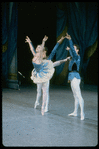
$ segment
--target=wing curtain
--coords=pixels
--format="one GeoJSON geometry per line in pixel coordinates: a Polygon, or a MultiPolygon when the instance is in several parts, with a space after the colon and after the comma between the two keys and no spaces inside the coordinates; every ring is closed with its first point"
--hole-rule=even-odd
{"type": "Polygon", "coordinates": [[[2,76],[4,81],[5,79],[5,82],[8,78],[8,70],[10,65],[15,51],[17,47],[17,35],[18,21],[18,17],[17,2],[2,2],[2,76]]]}

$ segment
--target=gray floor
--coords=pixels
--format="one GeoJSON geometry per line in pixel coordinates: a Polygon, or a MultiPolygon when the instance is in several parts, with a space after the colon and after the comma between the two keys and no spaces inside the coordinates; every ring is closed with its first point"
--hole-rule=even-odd
{"type": "MultiPolygon", "coordinates": [[[[93,86],[85,85],[83,90],[82,88],[82,95],[84,99],[85,105],[85,120],[83,121],[80,120],[80,108],[78,112],[78,117],[68,117],[69,113],[73,112],[74,101],[71,89],[65,86],[50,86],[50,95],[49,112],[47,113],[43,116],[41,114],[41,108],[39,105],[36,110],[33,108],[34,106],[36,95],[36,86],[26,86],[20,87],[20,90],[6,89],[6,88],[2,90],[2,144],[5,146],[28,146],[32,147],[37,146],[43,147],[41,146],[65,146],[63,147],[70,146],[96,146],[98,143],[98,96],[97,87],[93,86]]],[[[40,103],[42,102],[41,100],[40,103]]]]}

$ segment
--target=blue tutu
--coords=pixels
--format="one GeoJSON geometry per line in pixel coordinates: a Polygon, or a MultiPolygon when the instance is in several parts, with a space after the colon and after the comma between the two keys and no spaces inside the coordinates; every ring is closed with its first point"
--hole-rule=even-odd
{"type": "Polygon", "coordinates": [[[50,60],[42,60],[44,61],[40,64],[33,63],[34,69],[32,70],[32,74],[30,78],[32,78],[30,79],[34,81],[33,82],[37,84],[37,83],[41,83],[49,81],[52,77],[54,73],[55,69],[53,67],[53,62],[50,60]]]}

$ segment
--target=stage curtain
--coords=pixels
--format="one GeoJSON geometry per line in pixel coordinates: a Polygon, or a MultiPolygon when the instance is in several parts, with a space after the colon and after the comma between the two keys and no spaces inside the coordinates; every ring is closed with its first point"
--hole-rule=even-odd
{"type": "Polygon", "coordinates": [[[8,72],[7,65],[7,53],[8,43],[7,45],[8,41],[7,43],[8,39],[8,33],[7,22],[6,17],[7,19],[7,4],[6,3],[2,3],[2,14],[1,12],[2,16],[2,76],[4,81],[5,79],[6,81],[8,72]]]}
{"type": "Polygon", "coordinates": [[[2,76],[5,81],[8,79],[8,70],[12,60],[14,53],[17,48],[17,33],[18,21],[18,17],[17,2],[2,2],[2,76]]]}
{"type": "MultiPolygon", "coordinates": [[[[90,57],[94,52],[91,51],[95,51],[97,47],[97,43],[96,41],[98,36],[98,29],[97,20],[98,22],[97,13],[97,2],[86,2],[88,3],[82,2],[67,2],[62,4],[65,6],[63,8],[65,9],[61,10],[57,5],[57,39],[61,39],[60,38],[62,34],[64,35],[66,30],[70,35],[71,35],[73,43],[76,44],[78,44],[80,47],[81,65],[81,72],[86,72],[86,70],[90,57]],[[84,56],[86,56],[87,54],[87,58],[88,59],[84,60],[84,56]],[[93,44],[96,45],[96,46],[93,46],[93,44]],[[92,46],[93,48],[90,47],[92,46]]],[[[56,60],[59,60],[67,57],[66,46],[68,46],[68,40],[65,39],[63,43],[62,43],[57,51],[56,56],[56,60]]],[[[57,67],[56,68],[56,75],[62,74],[62,72],[65,68],[65,64],[63,64],[57,67]]]]}

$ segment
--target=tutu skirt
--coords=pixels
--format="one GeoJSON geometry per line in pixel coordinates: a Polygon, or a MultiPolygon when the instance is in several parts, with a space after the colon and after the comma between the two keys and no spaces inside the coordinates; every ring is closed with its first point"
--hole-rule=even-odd
{"type": "Polygon", "coordinates": [[[41,83],[49,81],[52,77],[54,73],[55,69],[53,67],[53,62],[50,60],[43,60],[42,64],[37,64],[33,63],[34,67],[34,69],[32,71],[31,77],[30,77],[32,81],[33,79],[33,82],[37,84],[37,83],[41,83]]]}

